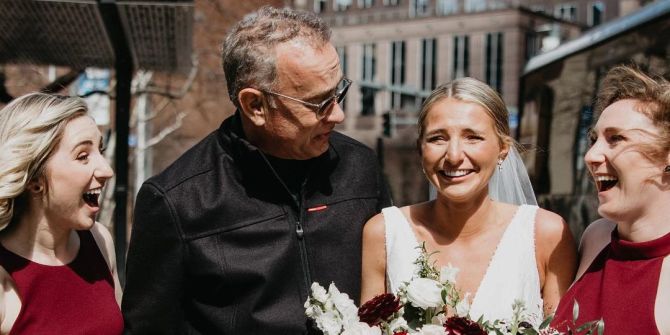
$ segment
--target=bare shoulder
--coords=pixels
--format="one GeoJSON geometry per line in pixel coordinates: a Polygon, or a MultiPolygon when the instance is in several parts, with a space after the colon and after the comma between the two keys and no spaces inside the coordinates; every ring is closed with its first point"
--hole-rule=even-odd
{"type": "Polygon", "coordinates": [[[21,303],[16,286],[9,273],[0,265],[0,334],[8,334],[17,318],[21,307],[21,303]]]}
{"type": "Polygon", "coordinates": [[[114,268],[116,264],[114,248],[114,242],[110,232],[106,227],[98,222],[96,222],[90,230],[100,250],[111,269],[114,268]]]}
{"type": "Polygon", "coordinates": [[[670,335],[670,255],[667,255],[663,261],[659,281],[655,305],[655,320],[660,334],[670,335]]]}
{"type": "Polygon", "coordinates": [[[90,230],[96,239],[100,238],[107,242],[113,242],[111,234],[107,228],[102,224],[96,221],[90,230]]]}
{"type": "Polygon", "coordinates": [[[555,243],[563,238],[565,238],[567,233],[572,239],[572,235],[566,222],[561,216],[553,212],[540,208],[537,209],[535,224],[536,234],[536,239],[540,242],[553,242],[555,243]]]}
{"type": "Polygon", "coordinates": [[[576,243],[568,225],[562,217],[555,213],[539,208],[536,213],[535,228],[535,238],[536,252],[539,268],[549,271],[559,272],[563,275],[569,277],[566,282],[566,286],[572,281],[577,263],[577,256],[576,243]]]}
{"type": "Polygon", "coordinates": [[[617,225],[615,223],[607,219],[602,218],[593,222],[587,226],[582,236],[580,244],[580,249],[583,253],[592,249],[597,249],[598,252],[608,244],[611,240],[611,234],[617,225]]]}
{"type": "Polygon", "coordinates": [[[363,238],[367,240],[370,239],[374,240],[381,239],[383,241],[385,234],[385,225],[384,214],[380,213],[374,216],[367,221],[364,227],[363,232],[363,238]]]}
{"type": "Polygon", "coordinates": [[[617,225],[608,219],[599,219],[590,224],[585,230],[582,236],[579,248],[580,254],[579,268],[578,269],[576,279],[579,279],[585,272],[598,255],[611,240],[611,234],[617,225]]]}

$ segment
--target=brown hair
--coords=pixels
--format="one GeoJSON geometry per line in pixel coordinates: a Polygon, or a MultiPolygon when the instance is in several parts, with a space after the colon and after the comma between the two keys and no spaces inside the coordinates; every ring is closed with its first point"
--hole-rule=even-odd
{"type": "Polygon", "coordinates": [[[636,106],[636,111],[648,117],[660,131],[660,136],[656,136],[653,142],[640,147],[641,151],[653,160],[665,161],[667,155],[670,151],[670,84],[664,77],[648,75],[635,66],[620,65],[611,69],[603,80],[601,88],[598,93],[595,107],[595,111],[598,116],[610,105],[620,100],[631,99],[642,102],[636,106]]]}
{"type": "Polygon", "coordinates": [[[330,29],[315,13],[284,8],[279,9],[267,6],[249,14],[234,26],[223,43],[222,58],[222,64],[227,83],[229,97],[235,106],[239,108],[238,93],[246,87],[254,87],[260,89],[271,90],[276,80],[276,64],[275,49],[277,45],[300,38],[314,48],[318,48],[329,42],[331,34],[330,29]]]}

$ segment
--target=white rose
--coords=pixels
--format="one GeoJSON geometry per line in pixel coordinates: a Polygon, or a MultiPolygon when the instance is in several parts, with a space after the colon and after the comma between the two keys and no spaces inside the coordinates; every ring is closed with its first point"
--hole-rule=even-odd
{"type": "Polygon", "coordinates": [[[448,281],[452,283],[456,283],[456,277],[457,275],[460,270],[457,268],[452,266],[449,262],[448,265],[441,268],[440,275],[440,282],[444,283],[444,282],[448,281]]]}
{"type": "Polygon", "coordinates": [[[470,309],[470,305],[469,300],[470,293],[466,293],[464,298],[460,301],[459,301],[455,307],[457,316],[464,317],[466,317],[469,313],[470,309]]]}
{"type": "Polygon", "coordinates": [[[436,325],[428,324],[429,325],[425,325],[419,330],[419,334],[424,335],[445,335],[446,333],[444,326],[440,325],[436,325]]]}
{"type": "Polygon", "coordinates": [[[355,305],[352,299],[345,293],[340,293],[335,286],[331,284],[331,288],[329,288],[330,296],[335,308],[339,311],[342,317],[343,323],[346,326],[357,323],[359,321],[358,316],[358,309],[355,305]]]}
{"type": "Polygon", "coordinates": [[[378,327],[371,327],[365,323],[361,322],[353,323],[349,327],[345,327],[345,330],[340,335],[382,335],[381,329],[378,327]]]}
{"type": "Polygon", "coordinates": [[[441,292],[442,287],[437,281],[426,278],[416,278],[411,281],[407,287],[407,297],[411,304],[417,307],[424,309],[435,307],[439,307],[442,305],[441,292]]]}
{"type": "Polygon", "coordinates": [[[334,312],[328,311],[318,316],[315,320],[319,329],[321,329],[324,333],[324,335],[338,335],[342,329],[341,321],[337,315],[334,312]]]}
{"type": "Polygon", "coordinates": [[[319,307],[309,304],[305,304],[305,315],[313,319],[316,319],[321,312],[321,310],[319,307]]]}
{"type": "Polygon", "coordinates": [[[323,304],[327,301],[328,297],[328,295],[325,289],[320,285],[316,282],[315,282],[311,285],[312,297],[318,301],[323,304]]]}

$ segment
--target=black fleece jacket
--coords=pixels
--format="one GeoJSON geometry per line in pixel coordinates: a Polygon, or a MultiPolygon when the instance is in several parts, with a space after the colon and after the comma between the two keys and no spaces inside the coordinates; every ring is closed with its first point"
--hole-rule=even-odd
{"type": "Polygon", "coordinates": [[[263,154],[244,138],[238,113],[223,122],[222,126],[192,148],[164,171],[143,184],[137,197],[132,235],[128,253],[126,285],[122,305],[127,334],[301,334],[307,331],[303,305],[313,280],[326,286],[333,282],[357,302],[360,289],[362,227],[369,218],[391,203],[373,151],[352,139],[335,132],[331,134],[329,150],[312,162],[301,191],[297,197],[287,190],[263,154]]]}

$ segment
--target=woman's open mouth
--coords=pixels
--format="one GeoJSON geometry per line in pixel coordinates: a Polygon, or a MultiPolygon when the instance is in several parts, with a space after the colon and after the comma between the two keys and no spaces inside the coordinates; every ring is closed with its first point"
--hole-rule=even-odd
{"type": "Polygon", "coordinates": [[[599,192],[603,192],[608,190],[614,187],[618,182],[618,178],[608,175],[598,175],[600,176],[595,176],[596,184],[597,187],[599,192]]]}
{"type": "Polygon", "coordinates": [[[88,191],[83,194],[83,199],[85,203],[91,207],[99,207],[99,199],[101,192],[102,188],[97,188],[88,191]]]}

